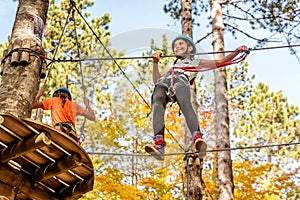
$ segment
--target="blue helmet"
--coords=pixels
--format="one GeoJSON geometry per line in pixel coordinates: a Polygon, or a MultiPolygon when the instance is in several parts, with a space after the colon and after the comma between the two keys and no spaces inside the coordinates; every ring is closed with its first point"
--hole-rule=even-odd
{"type": "Polygon", "coordinates": [[[66,92],[68,95],[70,100],[72,100],[72,96],[70,91],[68,91],[70,90],[64,87],[59,87],[61,88],[56,89],[53,94],[53,96],[60,91],[66,92]]]}
{"type": "Polygon", "coordinates": [[[192,54],[196,53],[196,47],[192,39],[189,37],[185,35],[180,35],[178,36],[173,40],[172,45],[172,49],[174,53],[174,44],[176,40],[181,39],[185,40],[188,44],[189,45],[193,47],[193,50],[191,52],[192,54]]]}

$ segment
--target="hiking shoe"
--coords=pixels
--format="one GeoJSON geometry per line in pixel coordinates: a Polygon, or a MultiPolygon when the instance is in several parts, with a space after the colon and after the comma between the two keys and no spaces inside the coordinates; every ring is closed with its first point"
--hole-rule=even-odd
{"type": "Polygon", "coordinates": [[[201,147],[204,142],[203,138],[202,140],[202,135],[200,131],[195,131],[193,134],[194,143],[195,149],[196,151],[200,151],[201,147]]]}
{"type": "Polygon", "coordinates": [[[153,145],[155,146],[150,145],[146,145],[145,147],[145,151],[150,154],[156,159],[160,161],[163,161],[164,159],[164,149],[165,147],[161,145],[159,146],[153,145]]]}
{"type": "Polygon", "coordinates": [[[194,143],[195,151],[199,152],[199,157],[202,158],[206,156],[207,145],[203,139],[202,140],[202,135],[200,131],[195,131],[193,135],[194,135],[194,143]]]}
{"type": "Polygon", "coordinates": [[[155,145],[153,146],[154,145],[149,145],[149,144],[145,146],[145,151],[150,154],[156,159],[162,161],[164,160],[164,154],[165,150],[166,142],[163,141],[162,143],[159,142],[160,144],[156,144],[159,143],[156,141],[155,140],[155,145]]]}
{"type": "Polygon", "coordinates": [[[199,151],[199,158],[204,158],[206,155],[207,145],[205,141],[204,140],[199,151]]]}

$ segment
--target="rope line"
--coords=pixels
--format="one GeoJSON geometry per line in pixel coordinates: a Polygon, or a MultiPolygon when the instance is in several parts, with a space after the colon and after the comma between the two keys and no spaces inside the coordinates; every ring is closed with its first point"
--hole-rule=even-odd
{"type": "MultiPolygon", "coordinates": [[[[72,9],[72,16],[74,29],[76,45],[77,45],[77,56],[80,60],[81,58],[81,47],[78,40],[78,36],[76,24],[75,17],[75,11],[76,10],[72,9]]],[[[86,118],[84,118],[80,128],[79,131],[80,131],[78,139],[79,144],[82,144],[84,141],[86,136],[85,135],[84,129],[85,129],[86,118]]],[[[85,99],[86,97],[86,87],[85,87],[83,71],[82,66],[82,62],[79,62],[80,75],[81,81],[81,85],[83,90],[84,96],[85,99]]]]}
{"type": "MultiPolygon", "coordinates": [[[[129,59],[127,58],[114,58],[107,48],[106,47],[102,42],[91,26],[89,24],[81,13],[77,8],[75,2],[72,0],[70,0],[71,4],[75,9],[81,17],[92,32],[93,34],[99,42],[103,47],[108,54],[109,56],[109,58],[103,58],[97,59],[99,58],[93,58],[89,60],[112,60],[116,65],[138,94],[142,99],[147,106],[151,109],[150,105],[148,103],[145,99],[137,89],[132,82],[128,77],[124,71],[117,62],[117,59],[129,59]]],[[[190,54],[188,55],[198,55],[211,54],[224,53],[235,52],[233,51],[225,51],[221,52],[206,52],[202,53],[190,54]]],[[[262,50],[278,48],[282,48],[291,47],[291,45],[287,46],[281,46],[264,48],[256,49],[249,49],[249,51],[254,50],[262,50]]],[[[142,57],[130,57],[130,59],[142,59],[140,58],[146,59],[153,58],[144,56],[142,57]]],[[[71,59],[70,61],[74,62],[77,61],[85,61],[88,59],[71,59]]],[[[165,56],[161,56],[164,57],[176,57],[176,55],[167,55],[165,56]]],[[[169,132],[171,131],[168,131],[173,138],[176,138],[169,132]]],[[[296,44],[298,45],[292,45],[295,46],[300,46],[300,44],[296,44]]],[[[63,61],[65,62],[69,60],[64,59],[63,61]]],[[[178,143],[181,148],[183,148],[179,143],[178,143]]]]}
{"type": "MultiPolygon", "coordinates": [[[[133,59],[151,59],[153,58],[149,56],[135,57],[120,57],[116,58],[112,56],[112,55],[107,48],[102,42],[91,26],[89,24],[81,13],[77,8],[75,2],[72,0],[70,0],[70,4],[78,13],[92,32],[93,34],[108,54],[110,56],[107,58],[89,58],[81,59],[79,55],[79,59],[55,59],[56,54],[58,50],[59,44],[61,40],[67,24],[70,14],[70,9],[62,32],[59,39],[59,42],[56,48],[54,55],[52,59],[48,58],[45,56],[39,56],[42,58],[51,61],[50,65],[54,62],[79,62],[81,68],[81,62],[84,61],[108,60],[109,60],[113,61],[122,73],[126,79],[127,79],[134,89],[142,99],[147,106],[151,109],[150,105],[148,103],[145,99],[137,89],[132,82],[128,77],[124,71],[117,62],[116,60],[133,59]]],[[[249,51],[266,50],[270,49],[289,48],[296,47],[300,46],[300,44],[296,44],[294,45],[278,46],[262,48],[249,49],[249,51]]],[[[224,53],[235,52],[233,51],[224,51],[220,52],[206,52],[191,54],[185,54],[188,55],[204,55],[211,54],[224,53]]],[[[160,57],[164,58],[171,57],[176,57],[176,55],[167,55],[163,56],[160,57]]],[[[206,152],[219,151],[225,151],[225,149],[220,149],[218,150],[212,150],[206,152]]],[[[51,66],[46,77],[45,82],[46,82],[50,72],[51,66]]],[[[186,152],[183,154],[189,154],[192,152],[186,152]]],[[[175,139],[175,137],[168,131],[173,138],[175,139]]],[[[117,154],[120,155],[130,155],[128,154],[117,154]]],[[[75,31],[75,35],[76,33],[76,28],[74,23],[75,31]]],[[[173,154],[165,154],[168,155],[175,155],[173,154]]],[[[179,146],[183,149],[183,148],[180,144],[179,146]]],[[[82,67],[81,69],[80,68],[82,74],[82,67]]],[[[233,149],[228,149],[231,150],[235,150],[233,149]]],[[[176,140],[178,144],[179,144],[177,140],[176,140]]],[[[254,147],[252,148],[256,148],[258,147],[254,147]]],[[[135,155],[137,154],[133,154],[131,155],[135,155]]],[[[74,11],[73,14],[74,16],[74,11]]],[[[206,69],[209,70],[211,69],[206,69]]]]}
{"type": "MultiPolygon", "coordinates": [[[[52,69],[56,54],[57,54],[59,47],[61,41],[64,33],[66,29],[70,15],[71,8],[68,9],[68,14],[66,20],[64,24],[63,29],[60,36],[55,49],[54,52],[53,57],[54,58],[50,59],[44,55],[39,55],[40,58],[43,59],[43,62],[47,62],[44,60],[50,60],[50,61],[46,66],[46,70],[49,66],[49,70],[48,68],[44,81],[42,85],[43,90],[44,89],[48,80],[50,73],[52,69]]],[[[36,121],[41,109],[36,109],[36,114],[34,118],[36,121]]]]}
{"type": "Polygon", "coordinates": [[[124,71],[117,62],[115,58],[114,58],[110,52],[102,42],[91,26],[89,24],[81,13],[77,8],[75,2],[72,0],[70,0],[71,4],[75,9],[84,21],[98,41],[102,46],[108,54],[110,58],[116,65],[124,76],[127,79],[134,89],[142,99],[146,105],[150,108],[151,108],[147,101],[145,99],[142,95],[137,89],[133,83],[128,77],[124,71]]]}
{"type": "Polygon", "coordinates": [[[60,36],[54,52],[53,57],[52,59],[47,58],[46,56],[40,55],[43,59],[52,61],[47,65],[47,67],[50,66],[49,70],[48,68],[48,73],[46,75],[45,80],[42,87],[44,88],[48,79],[50,72],[52,68],[53,64],[55,61],[56,60],[55,57],[58,51],[58,49],[64,33],[66,29],[66,27],[68,23],[71,12],[71,9],[68,9],[68,14],[66,20],[64,24],[63,29],[60,36]]]}
{"type": "MultiPolygon", "coordinates": [[[[290,146],[295,145],[299,145],[300,143],[300,142],[296,142],[292,143],[287,143],[275,144],[263,145],[251,146],[239,147],[229,148],[217,149],[207,150],[206,153],[210,153],[224,151],[233,151],[238,150],[253,149],[268,148],[275,147],[290,146]]],[[[153,155],[145,154],[136,154],[118,153],[100,152],[86,152],[89,154],[95,155],[99,155],[118,156],[131,156],[146,157],[150,156],[151,157],[153,155]]],[[[175,153],[163,154],[166,156],[174,156],[183,155],[194,154],[198,152],[178,152],[180,153],[175,153]]]]}
{"type": "MultiPolygon", "coordinates": [[[[118,57],[110,58],[112,57],[100,58],[93,58],[75,59],[55,59],[45,58],[54,62],[73,62],[92,61],[107,61],[118,60],[137,59],[152,59],[152,57],[150,56],[134,56],[130,57],[118,57]]],[[[296,44],[292,45],[285,45],[269,47],[255,48],[249,48],[249,51],[271,50],[275,49],[290,48],[296,47],[300,47],[300,44],[296,44]]],[[[236,51],[234,50],[230,50],[226,51],[210,52],[206,52],[191,54],[183,54],[185,55],[189,55],[193,56],[202,55],[217,54],[222,53],[222,54],[226,53],[230,53],[236,51]]],[[[173,54],[171,55],[162,55],[161,58],[176,57],[178,57],[177,56],[173,54]]]]}
{"type": "MultiPolygon", "coordinates": [[[[126,78],[133,88],[142,99],[144,102],[148,107],[151,111],[151,107],[146,100],[135,86],[131,80],[129,78],[124,71],[120,66],[116,60],[109,51],[106,47],[102,42],[98,36],[94,31],[92,28],[81,13],[77,8],[75,2],[72,0],[70,0],[71,4],[81,17],[92,32],[93,34],[105,50],[108,54],[110,56],[109,59],[113,61],[122,73],[124,76],[126,78]]],[[[168,132],[175,141],[179,146],[182,149],[184,149],[175,138],[173,134],[167,129],[168,132]]],[[[78,59],[81,60],[83,59],[78,59]]]]}

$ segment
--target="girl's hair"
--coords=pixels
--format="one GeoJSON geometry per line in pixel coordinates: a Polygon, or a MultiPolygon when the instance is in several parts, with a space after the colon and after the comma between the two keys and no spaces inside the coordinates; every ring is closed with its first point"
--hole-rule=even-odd
{"type": "Polygon", "coordinates": [[[70,100],[69,94],[67,92],[60,90],[56,92],[53,94],[53,97],[59,97],[62,101],[62,107],[64,107],[66,100],[68,97],[70,100]]]}

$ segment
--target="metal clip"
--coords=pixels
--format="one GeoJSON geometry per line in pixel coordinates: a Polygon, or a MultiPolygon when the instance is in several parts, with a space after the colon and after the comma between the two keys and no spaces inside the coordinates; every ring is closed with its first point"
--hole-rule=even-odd
{"type": "Polygon", "coordinates": [[[169,87],[167,92],[166,93],[171,99],[174,95],[175,96],[176,91],[175,91],[173,87],[169,87]]]}

